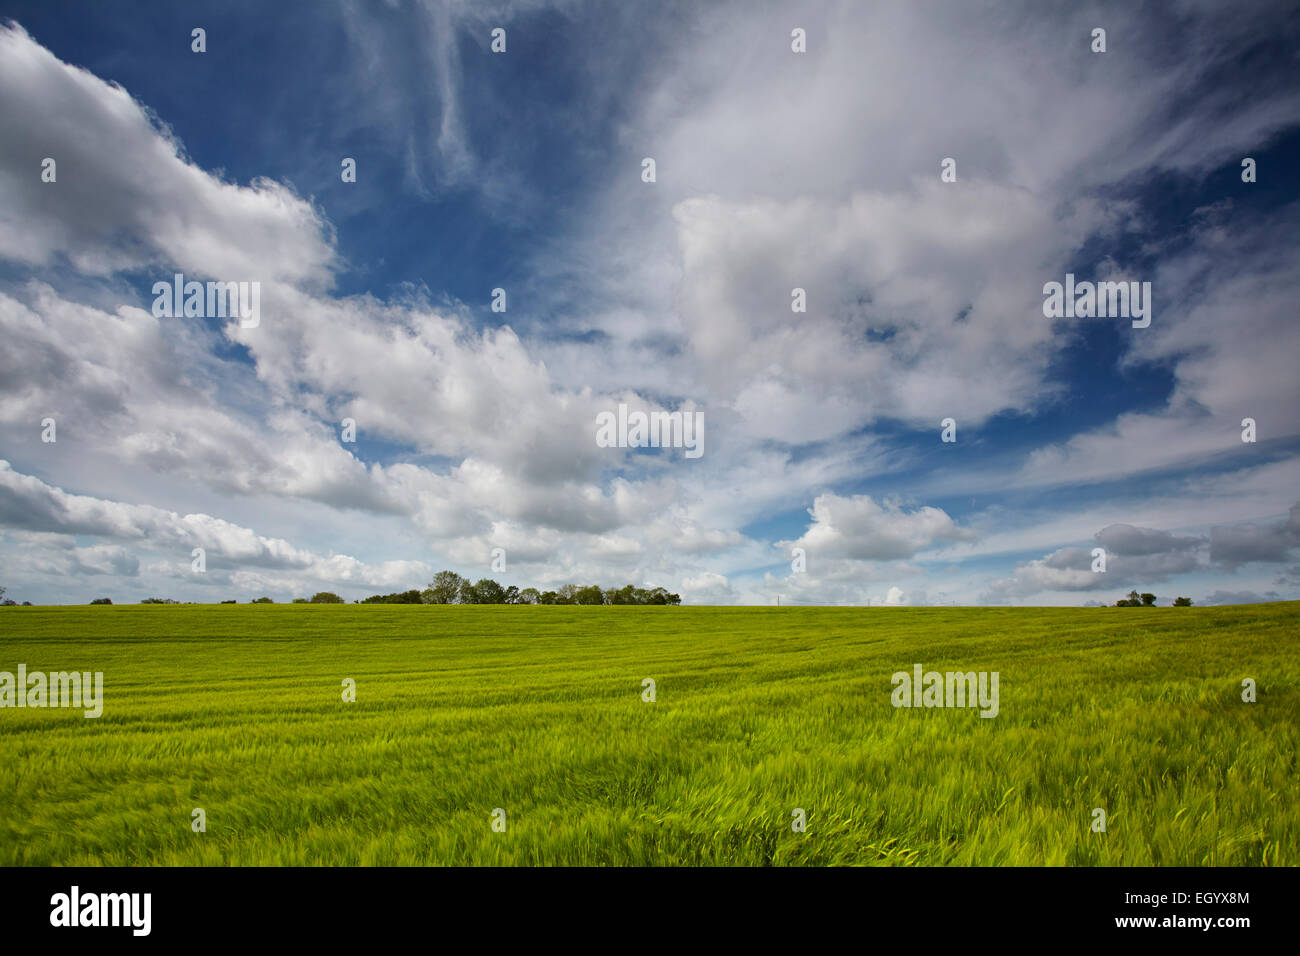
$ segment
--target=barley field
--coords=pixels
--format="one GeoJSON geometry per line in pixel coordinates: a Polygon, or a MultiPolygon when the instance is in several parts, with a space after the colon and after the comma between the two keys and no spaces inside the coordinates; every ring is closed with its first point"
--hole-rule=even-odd
{"type": "Polygon", "coordinates": [[[0,708],[0,865],[1299,865],[1300,603],[1234,607],[1073,609],[390,606],[325,605],[41,607],[0,609],[0,671],[103,671],[103,715],[87,720],[78,709],[0,708]],[[970,708],[895,708],[891,674],[924,669],[999,672],[1000,706],[991,720],[970,708]],[[1246,677],[1256,681],[1256,702],[1241,700],[1246,677]],[[1105,811],[1106,832],[1093,832],[1096,808],[1105,811]],[[346,679],[355,681],[355,702],[344,701],[346,679]],[[207,830],[191,825],[201,807],[207,830]]]}

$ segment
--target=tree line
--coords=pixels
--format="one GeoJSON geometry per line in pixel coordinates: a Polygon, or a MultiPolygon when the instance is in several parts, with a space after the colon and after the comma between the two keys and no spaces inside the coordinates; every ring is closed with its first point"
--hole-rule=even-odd
{"type": "MultiPolygon", "coordinates": [[[[484,578],[474,582],[454,572],[445,570],[437,573],[426,588],[386,594],[376,594],[354,602],[370,604],[455,604],[468,605],[502,604],[525,605],[679,605],[682,597],[661,587],[647,589],[628,585],[621,588],[602,588],[596,585],[582,586],[567,584],[553,590],[541,590],[530,587],[503,586],[495,580],[484,578]]],[[[294,598],[291,603],[332,604],[346,603],[345,599],[333,592],[321,591],[310,597],[294,598]]],[[[141,600],[141,604],[180,604],[177,600],[151,597],[141,600]]],[[[275,604],[269,596],[262,596],[249,602],[255,604],[275,604]]],[[[98,598],[90,604],[113,604],[110,598],[98,598]]],[[[222,604],[238,603],[233,600],[224,600],[222,604]]]]}
{"type": "MultiPolygon", "coordinates": [[[[1149,592],[1139,593],[1134,590],[1129,592],[1128,596],[1117,601],[1115,607],[1124,607],[1155,606],[1156,595],[1149,592]]],[[[1180,607],[1191,606],[1193,601],[1189,598],[1180,596],[1173,601],[1171,606],[1180,607]]]]}
{"type": "MultiPolygon", "coordinates": [[[[553,590],[541,590],[532,587],[502,586],[499,582],[488,578],[472,581],[452,571],[446,570],[437,573],[425,589],[372,595],[356,602],[369,604],[550,605],[680,605],[680,596],[661,587],[648,589],[627,585],[621,588],[602,588],[596,585],[582,586],[567,584],[553,590]]],[[[343,598],[332,592],[319,592],[310,598],[296,598],[292,603],[345,603],[343,598]]],[[[252,603],[270,603],[270,598],[261,598],[252,603]]]]}
{"type": "Polygon", "coordinates": [[[437,573],[425,590],[370,596],[359,603],[487,604],[546,605],[677,605],[681,603],[680,595],[659,587],[648,589],[627,585],[621,588],[602,588],[596,585],[580,586],[568,583],[554,590],[541,590],[531,587],[520,589],[514,585],[504,586],[489,577],[474,582],[452,571],[446,570],[437,573]]]}

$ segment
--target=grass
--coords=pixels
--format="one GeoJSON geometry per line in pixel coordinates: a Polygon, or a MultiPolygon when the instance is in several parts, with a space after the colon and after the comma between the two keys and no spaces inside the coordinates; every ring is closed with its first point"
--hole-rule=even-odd
{"type": "Polygon", "coordinates": [[[98,720],[67,709],[0,709],[0,865],[343,865],[540,864],[583,865],[1299,865],[1300,603],[1222,608],[1142,609],[279,606],[144,606],[7,608],[0,612],[0,671],[103,671],[106,709],[98,720]],[[1000,672],[1000,714],[983,720],[974,709],[894,709],[890,676],[917,663],[929,669],[1000,672]],[[1258,702],[1242,703],[1241,680],[1257,680],[1258,702]],[[1096,807],[1107,812],[1107,833],[1090,832],[1096,807]],[[206,810],[207,832],[192,832],[191,810],[206,810]],[[806,810],[807,833],[791,831],[794,808],[806,810]],[[642,702],[642,679],[657,681],[655,703],[642,702]],[[343,678],[356,680],[356,703],[342,701],[343,678]],[[506,810],[505,833],[490,826],[496,808],[506,810]]]}

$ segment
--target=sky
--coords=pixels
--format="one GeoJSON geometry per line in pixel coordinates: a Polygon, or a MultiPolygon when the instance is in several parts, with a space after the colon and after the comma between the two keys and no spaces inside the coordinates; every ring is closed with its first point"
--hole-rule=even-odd
{"type": "Polygon", "coordinates": [[[1300,187],[1300,13],[1292,3],[581,2],[430,0],[101,4],[0,1],[0,583],[9,599],[45,603],[290,599],[329,589],[349,599],[425,586],[438,569],[544,589],[568,583],[669,588],[687,604],[1108,605],[1134,589],[1211,605],[1300,598],[1300,187]],[[155,282],[257,282],[256,323],[211,313],[160,315],[155,282]],[[598,440],[598,421],[620,407],[702,421],[699,447],[621,447],[598,440]],[[1068,278],[1149,290],[1150,315],[1049,316],[1047,288],[1068,278]]]}

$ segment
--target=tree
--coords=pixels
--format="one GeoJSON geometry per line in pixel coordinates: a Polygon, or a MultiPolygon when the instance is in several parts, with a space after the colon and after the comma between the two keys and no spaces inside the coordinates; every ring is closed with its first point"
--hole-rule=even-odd
{"type": "Polygon", "coordinates": [[[89,603],[92,605],[111,605],[112,603],[110,598],[105,597],[103,598],[94,599],[89,603]]]}
{"type": "Polygon", "coordinates": [[[252,600],[250,603],[255,604],[272,604],[275,602],[267,596],[263,596],[252,600]]]}
{"type": "Polygon", "coordinates": [[[669,593],[662,587],[657,587],[648,592],[646,603],[656,605],[673,605],[680,604],[680,595],[669,593]]]}
{"type": "Polygon", "coordinates": [[[557,589],[555,603],[557,604],[568,605],[576,603],[575,599],[578,589],[576,585],[570,584],[566,584],[557,589]]]}
{"type": "Polygon", "coordinates": [[[577,589],[573,597],[573,602],[580,605],[600,605],[604,603],[604,594],[601,588],[595,585],[591,585],[577,589]]]}
{"type": "Polygon", "coordinates": [[[335,593],[323,591],[317,593],[310,598],[309,603],[319,603],[338,604],[345,603],[343,599],[335,593]]]}
{"type": "Polygon", "coordinates": [[[1141,596],[1141,602],[1142,606],[1155,606],[1156,595],[1145,591],[1141,596]]]}
{"type": "Polygon", "coordinates": [[[310,603],[308,598],[293,598],[291,602],[295,604],[302,603],[310,603]]]}
{"type": "Polygon", "coordinates": [[[1185,597],[1179,596],[1173,602],[1172,606],[1177,607],[1185,607],[1193,605],[1192,599],[1185,597]]]}
{"type": "Polygon", "coordinates": [[[504,599],[504,603],[511,604],[515,604],[519,603],[520,590],[517,586],[511,585],[505,589],[504,599]]]}
{"type": "Polygon", "coordinates": [[[540,603],[540,593],[536,588],[528,587],[520,591],[517,598],[516,603],[534,605],[540,603]]]}
{"type": "Polygon", "coordinates": [[[3,598],[4,592],[5,594],[6,590],[7,589],[2,586],[0,586],[0,598],[3,598]]]}
{"type": "Polygon", "coordinates": [[[505,598],[506,593],[504,588],[495,580],[483,578],[473,585],[473,592],[476,599],[473,603],[484,604],[501,604],[506,603],[505,598]]]}
{"type": "Polygon", "coordinates": [[[606,603],[613,605],[628,605],[636,603],[635,598],[635,588],[630,584],[620,589],[609,589],[606,593],[606,603]]]}
{"type": "Polygon", "coordinates": [[[1141,602],[1140,595],[1135,590],[1129,592],[1127,599],[1121,599],[1116,602],[1116,607],[1133,607],[1140,606],[1141,602]]]}
{"type": "Polygon", "coordinates": [[[434,604],[455,604],[459,598],[462,586],[467,582],[459,575],[452,571],[444,570],[437,573],[429,586],[422,594],[425,603],[434,604]]]}
{"type": "Polygon", "coordinates": [[[538,601],[538,605],[554,605],[558,603],[558,595],[556,591],[548,590],[539,594],[538,601]]]}

